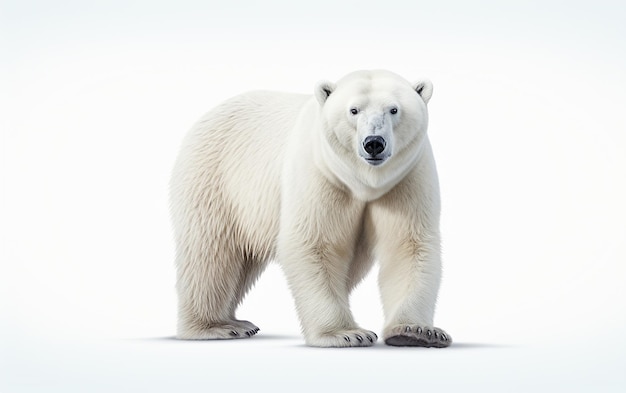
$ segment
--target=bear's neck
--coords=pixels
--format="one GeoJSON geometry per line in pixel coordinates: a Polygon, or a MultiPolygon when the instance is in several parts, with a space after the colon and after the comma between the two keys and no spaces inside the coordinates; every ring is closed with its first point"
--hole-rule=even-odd
{"type": "Polygon", "coordinates": [[[365,202],[373,201],[383,196],[403,180],[418,164],[424,145],[423,141],[418,145],[399,153],[396,157],[391,157],[385,164],[373,167],[357,157],[345,152],[336,152],[327,142],[320,138],[314,158],[315,164],[324,176],[331,184],[352,194],[355,198],[365,202]]]}

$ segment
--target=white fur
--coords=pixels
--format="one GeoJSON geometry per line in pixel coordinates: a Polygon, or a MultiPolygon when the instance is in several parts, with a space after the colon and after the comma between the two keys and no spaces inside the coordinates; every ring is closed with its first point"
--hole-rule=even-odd
{"type": "Polygon", "coordinates": [[[349,308],[349,293],[365,275],[375,259],[381,264],[379,281],[386,319],[384,335],[387,339],[412,326],[431,327],[441,272],[439,237],[439,193],[435,164],[426,132],[428,122],[426,105],[432,93],[432,84],[424,80],[413,85],[389,71],[360,71],[348,75],[336,83],[319,82],[312,96],[270,92],[252,92],[230,99],[209,113],[195,125],[186,138],[174,170],[171,185],[172,216],[177,245],[179,312],[178,337],[188,339],[232,338],[252,336],[258,329],[252,323],[234,319],[237,306],[269,260],[276,258],[283,267],[293,294],[307,344],[314,346],[366,346],[375,342],[375,334],[356,325],[349,308]],[[386,146],[379,165],[369,163],[362,142],[371,134],[385,138],[386,146]]]}

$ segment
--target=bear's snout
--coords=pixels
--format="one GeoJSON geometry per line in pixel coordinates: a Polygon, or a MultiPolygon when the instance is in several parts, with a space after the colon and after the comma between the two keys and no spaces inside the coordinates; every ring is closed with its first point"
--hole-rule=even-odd
{"type": "Polygon", "coordinates": [[[374,157],[378,155],[383,152],[386,146],[386,142],[384,138],[375,134],[374,136],[370,136],[366,137],[363,143],[363,148],[370,156],[374,157]]]}

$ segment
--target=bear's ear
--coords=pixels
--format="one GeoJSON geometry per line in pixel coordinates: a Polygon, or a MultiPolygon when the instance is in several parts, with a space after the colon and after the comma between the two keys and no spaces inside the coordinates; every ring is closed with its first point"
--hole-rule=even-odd
{"type": "Polygon", "coordinates": [[[425,80],[421,80],[413,84],[413,86],[414,90],[418,93],[426,104],[428,104],[433,92],[433,85],[431,81],[426,79],[425,80]]]}
{"type": "Polygon", "coordinates": [[[326,101],[327,99],[334,90],[336,85],[328,81],[321,81],[316,84],[314,91],[315,97],[322,106],[326,101]]]}

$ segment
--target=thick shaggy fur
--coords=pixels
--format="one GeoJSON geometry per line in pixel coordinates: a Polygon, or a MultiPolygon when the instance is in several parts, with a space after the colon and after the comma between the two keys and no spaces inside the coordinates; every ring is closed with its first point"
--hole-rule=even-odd
{"type": "Polygon", "coordinates": [[[452,339],[432,323],[441,274],[439,228],[439,192],[435,165],[427,134],[427,105],[433,86],[426,80],[413,85],[388,71],[362,71],[349,74],[337,83],[319,82],[313,96],[259,91],[233,97],[204,116],[186,136],[171,181],[172,217],[177,246],[177,287],[179,299],[179,339],[217,339],[250,337],[259,330],[253,323],[235,319],[236,308],[271,258],[278,260],[287,276],[308,345],[325,347],[372,346],[378,336],[356,325],[349,308],[349,292],[362,280],[376,259],[381,263],[379,282],[386,320],[383,336],[387,344],[443,347],[449,345],[452,339]],[[375,135],[385,139],[384,150],[374,160],[364,147],[366,137],[375,135]]]}

